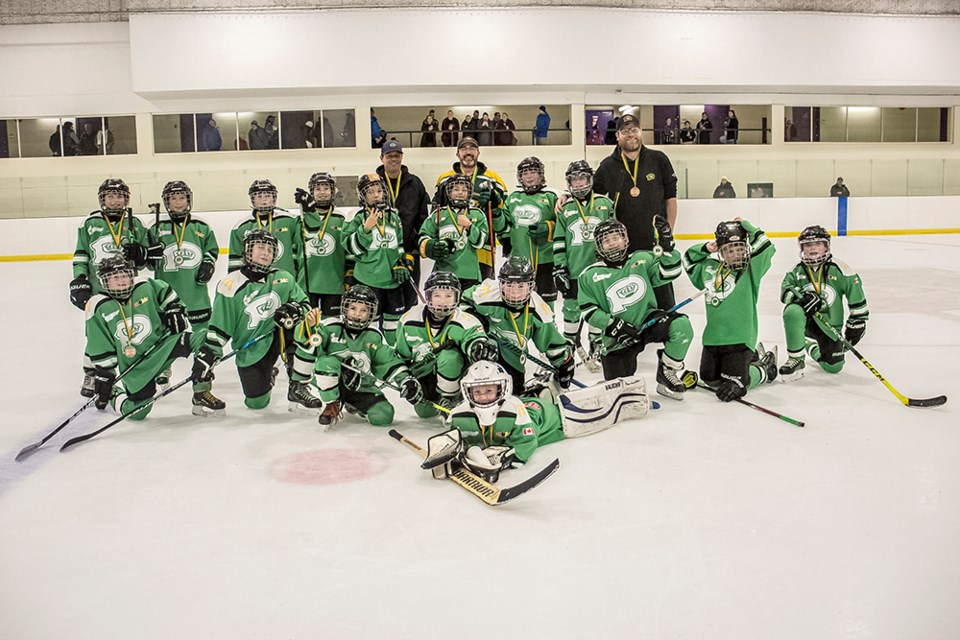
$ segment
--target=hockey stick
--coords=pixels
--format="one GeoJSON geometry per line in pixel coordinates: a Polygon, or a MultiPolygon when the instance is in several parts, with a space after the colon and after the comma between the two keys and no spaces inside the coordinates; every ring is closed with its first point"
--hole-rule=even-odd
{"type": "MultiPolygon", "coordinates": [[[[511,487],[501,488],[483,479],[461,466],[446,477],[477,497],[488,505],[495,506],[503,504],[514,499],[536,487],[556,472],[560,465],[559,458],[555,460],[529,478],[511,487]]],[[[391,429],[389,435],[403,444],[416,453],[422,458],[426,458],[427,451],[395,430],[391,429]]]]}
{"type": "MultiPolygon", "coordinates": [[[[58,433],[95,402],[96,397],[92,397],[87,401],[73,414],[47,435],[38,442],[28,445],[19,451],[15,458],[16,461],[21,461],[30,455],[58,433]]],[[[114,382],[119,382],[129,372],[155,351],[164,341],[170,334],[163,335],[152,345],[133,363],[116,378],[114,382]]]]}
{"type": "MultiPolygon", "coordinates": [[[[385,387],[400,392],[400,388],[388,382],[377,377],[370,373],[365,372],[345,362],[341,361],[341,367],[348,369],[358,375],[362,380],[366,380],[370,382],[376,387],[385,387]]],[[[439,411],[448,414],[452,411],[449,409],[424,398],[423,401],[427,402],[439,411]]]]}
{"type": "MultiPolygon", "coordinates": [[[[805,423],[791,418],[760,406],[740,398],[734,399],[739,403],[756,410],[780,419],[788,423],[798,427],[805,427],[805,423]]],[[[716,390],[701,381],[697,381],[697,386],[710,391],[714,391],[716,390]]]]}
{"type": "MultiPolygon", "coordinates": [[[[192,381],[192,376],[188,376],[187,378],[151,398],[144,404],[122,414],[117,418],[98,430],[73,438],[69,440],[61,446],[60,451],[62,452],[71,447],[94,437],[118,424],[133,414],[138,412],[147,407],[151,406],[160,399],[182,387],[192,381]]],[[[234,350],[221,358],[214,363],[214,367],[236,355],[240,351],[265,338],[273,335],[273,331],[264,334],[250,340],[240,347],[234,350]]]]}
{"type": "Polygon", "coordinates": [[[844,344],[845,348],[853,353],[868,370],[904,405],[910,407],[935,407],[944,405],[947,401],[947,395],[942,395],[924,399],[916,399],[907,397],[897,391],[880,373],[875,367],[862,356],[850,342],[827,322],[819,312],[815,312],[814,317],[818,320],[817,324],[836,340],[844,344]]]}
{"type": "MultiPolygon", "coordinates": [[[[554,374],[558,372],[557,368],[549,363],[542,360],[531,354],[522,352],[517,346],[510,343],[494,333],[488,333],[501,347],[505,347],[520,357],[525,358],[554,374]]],[[[578,387],[583,388],[589,386],[575,379],[571,379],[571,383],[578,387]]]]}

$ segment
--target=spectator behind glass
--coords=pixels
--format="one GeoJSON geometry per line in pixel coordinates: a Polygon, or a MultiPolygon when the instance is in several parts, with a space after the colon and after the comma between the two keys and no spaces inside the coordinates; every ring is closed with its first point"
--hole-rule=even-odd
{"type": "Polygon", "coordinates": [[[346,113],[344,125],[340,133],[341,140],[343,141],[343,146],[350,147],[356,147],[356,125],[354,113],[352,110],[346,113]]]}
{"type": "Polygon", "coordinates": [[[460,124],[452,110],[448,110],[446,116],[441,124],[442,133],[441,136],[441,141],[444,147],[456,146],[459,141],[459,134],[460,124]]]}
{"type": "Polygon", "coordinates": [[[702,112],[702,116],[696,127],[698,134],[697,144],[711,144],[711,134],[713,126],[706,112],[702,112]]]}
{"type": "Polygon", "coordinates": [[[679,133],[679,139],[681,144],[692,144],[696,142],[697,138],[697,132],[693,129],[689,120],[683,120],[683,126],[679,133]]]}
{"type": "Polygon", "coordinates": [[[830,193],[830,197],[850,197],[850,192],[847,186],[845,185],[842,177],[838,177],[836,183],[831,186],[830,193]]]}
{"type": "Polygon", "coordinates": [[[493,126],[490,120],[488,113],[484,112],[478,127],[478,134],[477,139],[480,146],[493,146],[494,139],[493,136],[493,126]]]}
{"type": "Polygon", "coordinates": [[[724,126],[724,132],[721,138],[721,142],[728,144],[737,144],[739,129],[739,122],[736,116],[735,111],[731,109],[728,113],[724,126]]]}
{"type": "Polygon", "coordinates": [[[508,113],[504,112],[500,121],[496,127],[495,138],[495,144],[499,146],[513,146],[516,142],[516,140],[514,132],[516,128],[514,123],[509,117],[508,113]]]}
{"type": "Polygon", "coordinates": [[[732,185],[727,179],[726,177],[722,177],[719,185],[714,189],[713,198],[736,198],[736,194],[732,185]]]}
{"type": "Polygon", "coordinates": [[[83,131],[79,139],[79,151],[81,155],[93,155],[97,154],[96,135],[92,123],[86,122],[83,126],[83,131]]]}
{"type": "Polygon", "coordinates": [[[387,133],[382,129],[373,109],[371,107],[371,114],[370,118],[371,128],[371,144],[372,148],[381,148],[387,137],[387,133]]]}
{"type": "Polygon", "coordinates": [[[678,131],[672,117],[667,117],[664,122],[661,144],[676,144],[677,142],[678,131]]]}
{"type": "Polygon", "coordinates": [[[461,124],[461,131],[464,137],[475,138],[476,134],[475,128],[475,124],[473,122],[473,116],[469,114],[466,114],[461,124]]]}
{"type": "Polygon", "coordinates": [[[616,133],[619,117],[616,117],[608,121],[604,137],[604,145],[617,145],[616,133]]]}
{"type": "Polygon", "coordinates": [[[551,122],[551,118],[547,112],[547,109],[545,105],[539,105],[539,112],[536,119],[534,135],[534,144],[539,145],[546,144],[546,140],[551,122]]]}
{"type": "Polygon", "coordinates": [[[61,126],[57,124],[55,131],[50,137],[48,143],[49,148],[51,151],[53,156],[61,156],[61,126]]]}
{"type": "Polygon", "coordinates": [[[106,119],[104,119],[104,128],[96,132],[96,140],[97,154],[104,155],[109,155],[113,153],[114,141],[114,133],[109,129],[109,125],[106,119]],[[104,144],[106,145],[104,150],[104,144]]]}
{"type": "Polygon", "coordinates": [[[248,132],[248,146],[250,150],[263,150],[267,149],[268,141],[268,135],[264,129],[260,127],[258,122],[256,120],[252,120],[250,124],[250,128],[248,132]]]}
{"type": "Polygon", "coordinates": [[[437,133],[439,130],[439,124],[435,119],[431,109],[431,113],[427,115],[421,125],[421,129],[422,133],[420,143],[420,147],[437,147],[437,133]]]}
{"type": "Polygon", "coordinates": [[[788,119],[785,123],[785,141],[796,141],[798,137],[798,133],[797,129],[795,125],[792,121],[788,119]]]}
{"type": "Polygon", "coordinates": [[[208,122],[202,133],[201,140],[201,151],[220,151],[222,146],[222,138],[215,120],[211,119],[208,122]]]}
{"type": "Polygon", "coordinates": [[[279,131],[276,122],[276,117],[273,115],[268,115],[265,121],[264,128],[267,135],[267,149],[279,149],[279,131]]]}
{"type": "Polygon", "coordinates": [[[74,156],[79,155],[79,139],[75,131],[73,122],[65,122],[62,129],[63,137],[63,142],[64,156],[74,156]]]}

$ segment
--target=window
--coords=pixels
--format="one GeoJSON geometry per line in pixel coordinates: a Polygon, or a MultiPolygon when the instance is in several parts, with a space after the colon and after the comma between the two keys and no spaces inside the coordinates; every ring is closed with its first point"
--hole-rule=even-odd
{"type": "Polygon", "coordinates": [[[834,107],[785,107],[784,140],[788,142],[800,141],[807,142],[853,142],[860,143],[883,142],[948,142],[949,108],[882,107],[862,106],[834,107]]]}

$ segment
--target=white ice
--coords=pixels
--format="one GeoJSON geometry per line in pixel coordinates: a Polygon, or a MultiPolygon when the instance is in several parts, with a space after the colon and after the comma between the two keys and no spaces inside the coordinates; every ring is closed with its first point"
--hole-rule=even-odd
{"type": "MultiPolygon", "coordinates": [[[[505,473],[501,483],[511,485],[558,456],[562,469],[542,486],[507,506],[492,509],[450,482],[433,480],[411,453],[380,430],[351,418],[323,434],[314,419],[287,413],[283,374],[270,409],[254,413],[243,407],[233,365],[220,369],[214,390],[228,402],[228,418],[203,420],[190,415],[188,386],[162,400],[144,423],[126,422],[64,454],[47,447],[23,463],[12,462],[19,448],[41,437],[80,404],[82,317],[67,301],[68,262],[0,263],[0,291],[4,292],[0,509],[0,639],[270,639],[543,638],[952,640],[960,636],[960,432],[957,419],[960,342],[960,235],[838,238],[833,253],[860,271],[872,313],[861,351],[900,392],[916,398],[946,393],[952,400],[940,409],[907,409],[850,354],[842,374],[831,376],[808,364],[806,378],[750,391],[748,400],[806,422],[803,429],[738,404],[723,405],[704,391],[688,393],[683,403],[661,398],[662,410],[602,433],[541,448],[526,469],[505,473]]],[[[760,340],[786,351],[777,295],[781,276],[796,260],[795,242],[784,238],[762,291],[760,340]]],[[[421,443],[439,427],[400,407],[395,427],[421,443]]],[[[91,411],[64,431],[71,437],[106,423],[113,415],[91,411]]],[[[640,371],[653,389],[653,348],[642,355],[640,371]]],[[[703,302],[688,310],[697,331],[704,325],[703,302]]],[[[686,363],[695,369],[700,357],[696,340],[686,363]]],[[[678,300],[694,291],[681,275],[678,300]]],[[[188,364],[179,362],[173,379],[188,375],[188,364]]]]}

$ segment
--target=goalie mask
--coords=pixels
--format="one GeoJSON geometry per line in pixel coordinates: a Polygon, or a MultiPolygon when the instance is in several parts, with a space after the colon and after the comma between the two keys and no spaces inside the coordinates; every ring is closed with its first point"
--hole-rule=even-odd
{"type": "Polygon", "coordinates": [[[463,209],[468,207],[473,193],[473,183],[471,177],[464,174],[455,174],[446,180],[444,187],[444,191],[448,204],[455,209],[463,209]]]}
{"type": "Polygon", "coordinates": [[[257,229],[246,234],[243,241],[243,255],[245,266],[254,272],[263,273],[268,273],[277,257],[278,251],[278,242],[275,236],[264,229],[257,229]]]}
{"type": "Polygon", "coordinates": [[[357,191],[359,203],[362,208],[369,209],[382,209],[386,207],[386,192],[383,181],[378,173],[369,173],[360,176],[357,186],[357,191]]]}
{"type": "Polygon", "coordinates": [[[536,157],[526,157],[517,165],[517,182],[526,194],[538,193],[545,185],[544,175],[545,167],[542,161],[536,157]]]}
{"type": "Polygon", "coordinates": [[[165,208],[172,221],[179,223],[185,221],[192,210],[192,191],[185,182],[177,180],[166,183],[162,189],[161,198],[165,208]]]}
{"type": "Polygon", "coordinates": [[[531,298],[535,285],[535,274],[530,260],[523,256],[511,256],[502,266],[498,274],[501,297],[507,306],[514,309],[521,309],[525,307],[531,298]]]}
{"type": "Polygon", "coordinates": [[[312,174],[308,182],[308,187],[310,194],[321,209],[329,209],[333,204],[338,192],[335,178],[330,174],[326,172],[318,172],[312,174]]]}
{"type": "Polygon", "coordinates": [[[593,177],[594,173],[587,160],[577,160],[569,164],[565,173],[566,180],[569,192],[578,200],[583,200],[590,194],[593,188],[593,177]]]}
{"type": "Polygon", "coordinates": [[[622,222],[614,219],[609,219],[598,224],[594,231],[595,251],[598,258],[609,264],[622,264],[627,256],[629,239],[626,227],[622,222]]]}
{"type": "Polygon", "coordinates": [[[488,361],[479,361],[470,366],[461,381],[461,389],[464,400],[468,403],[478,419],[481,426],[490,426],[495,423],[498,413],[503,403],[513,392],[512,378],[500,364],[488,361]]]}
{"type": "Polygon", "coordinates": [[[750,250],[746,240],[746,233],[739,221],[720,222],[715,232],[715,239],[720,260],[730,269],[735,272],[743,271],[750,263],[750,250]]]}
{"type": "Polygon", "coordinates": [[[817,225],[807,227],[800,233],[798,240],[801,262],[808,267],[816,268],[826,263],[832,257],[830,245],[831,241],[831,237],[828,231],[824,227],[817,225]]]}
{"type": "Polygon", "coordinates": [[[113,255],[102,260],[97,268],[98,279],[102,290],[112,298],[121,301],[127,300],[130,296],[134,287],[134,280],[136,276],[136,268],[121,255],[113,255]]]}
{"type": "Polygon", "coordinates": [[[251,206],[255,213],[259,215],[266,215],[270,213],[275,209],[277,201],[278,193],[277,187],[269,180],[255,180],[248,189],[248,194],[250,198],[251,206]]]}
{"type": "Polygon", "coordinates": [[[459,280],[453,273],[444,271],[434,271],[427,279],[424,286],[424,293],[427,308],[434,319],[442,320],[452,315],[459,305],[461,294],[461,288],[459,280]]]}
{"type": "Polygon", "coordinates": [[[378,299],[374,290],[365,285],[354,285],[343,296],[341,304],[341,318],[344,324],[348,329],[359,332],[367,328],[378,315],[378,299]]]}
{"type": "Polygon", "coordinates": [[[130,189],[122,179],[116,179],[108,178],[101,183],[98,190],[98,197],[100,209],[104,216],[113,221],[121,219],[129,206],[130,198],[130,189]]]}

